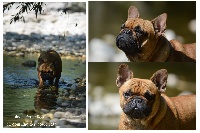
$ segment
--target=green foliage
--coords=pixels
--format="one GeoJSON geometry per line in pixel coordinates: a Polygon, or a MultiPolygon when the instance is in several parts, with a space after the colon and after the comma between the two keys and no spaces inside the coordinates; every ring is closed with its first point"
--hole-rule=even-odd
{"type": "MultiPolygon", "coordinates": [[[[18,2],[17,1],[18,5],[18,6],[15,8],[20,10],[15,14],[10,16],[12,16],[12,17],[10,21],[10,25],[13,21],[14,22],[21,20],[25,23],[25,20],[23,14],[24,13],[26,12],[27,13],[30,11],[34,11],[36,16],[36,20],[37,18],[38,13],[40,13],[41,15],[43,2],[18,2]]],[[[6,10],[10,10],[10,8],[14,5],[12,4],[17,3],[15,2],[9,2],[11,3],[7,3],[3,5],[3,14],[6,10]]]]}
{"type": "MultiPolygon", "coordinates": [[[[10,20],[10,25],[12,22],[16,22],[21,20],[22,21],[25,23],[25,20],[23,14],[26,13],[28,14],[30,11],[34,11],[35,13],[36,18],[37,20],[38,13],[42,14],[42,10],[44,13],[43,6],[47,4],[45,4],[42,2],[11,2],[7,3],[4,3],[3,6],[3,13],[5,13],[5,12],[10,10],[13,5],[15,4],[19,5],[15,8],[19,11],[15,14],[10,16],[13,17],[10,20]]],[[[68,12],[86,12],[86,3],[84,2],[72,2],[69,7],[68,5],[67,7],[68,3],[69,2],[66,2],[66,6],[64,8],[58,9],[58,11],[62,11],[61,12],[66,14],[68,12]]]]}

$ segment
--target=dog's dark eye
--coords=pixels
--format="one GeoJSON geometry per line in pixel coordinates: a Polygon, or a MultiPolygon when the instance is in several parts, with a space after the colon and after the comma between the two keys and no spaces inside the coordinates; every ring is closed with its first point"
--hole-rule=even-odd
{"type": "Polygon", "coordinates": [[[140,26],[139,25],[135,27],[134,30],[136,32],[141,32],[142,31],[140,26]]]}
{"type": "Polygon", "coordinates": [[[132,96],[133,93],[130,91],[126,91],[128,92],[124,92],[123,95],[125,98],[126,99],[127,99],[132,96]]]}
{"type": "Polygon", "coordinates": [[[122,24],[121,27],[121,29],[125,28],[125,24],[122,24]]]}
{"type": "Polygon", "coordinates": [[[135,27],[134,30],[136,32],[137,36],[146,35],[147,35],[147,33],[143,31],[139,25],[135,27]]]}
{"type": "Polygon", "coordinates": [[[146,91],[144,95],[144,97],[148,100],[152,100],[154,98],[154,94],[153,96],[149,91],[146,91]]]}

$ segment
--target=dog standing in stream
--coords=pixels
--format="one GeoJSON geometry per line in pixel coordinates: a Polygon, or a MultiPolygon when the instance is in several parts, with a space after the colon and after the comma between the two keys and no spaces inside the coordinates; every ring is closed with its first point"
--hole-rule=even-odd
{"type": "Polygon", "coordinates": [[[58,83],[61,76],[62,68],[62,61],[59,55],[56,51],[52,50],[48,50],[48,51],[41,52],[41,53],[38,59],[38,67],[37,67],[39,82],[39,87],[41,87],[45,84],[43,83],[48,80],[49,81],[49,85],[53,85],[57,88],[58,87],[58,83]]]}

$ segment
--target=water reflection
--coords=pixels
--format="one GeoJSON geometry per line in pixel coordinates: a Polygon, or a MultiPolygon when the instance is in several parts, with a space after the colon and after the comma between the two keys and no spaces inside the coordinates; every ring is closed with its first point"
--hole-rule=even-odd
{"type": "Polygon", "coordinates": [[[54,86],[50,86],[44,85],[46,86],[42,86],[38,87],[36,94],[34,98],[34,105],[36,110],[46,109],[50,110],[51,109],[55,109],[57,97],[58,97],[58,88],[57,88],[54,86]]]}

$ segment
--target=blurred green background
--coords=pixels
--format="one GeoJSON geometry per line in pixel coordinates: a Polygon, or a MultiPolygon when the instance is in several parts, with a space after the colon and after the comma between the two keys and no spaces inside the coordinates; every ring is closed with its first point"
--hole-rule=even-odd
{"type": "Polygon", "coordinates": [[[165,12],[168,14],[167,23],[167,29],[173,29],[179,35],[183,36],[187,43],[188,42],[194,42],[196,41],[195,34],[190,31],[188,27],[188,22],[191,20],[196,18],[196,2],[194,1],[120,1],[90,1],[89,4],[89,39],[91,39],[95,37],[100,38],[105,34],[110,34],[117,35],[119,32],[121,25],[122,24],[127,20],[128,8],[132,5],[136,6],[138,9],[140,13],[140,17],[145,18],[143,19],[151,20],[158,16],[159,15],[165,12]]]}

